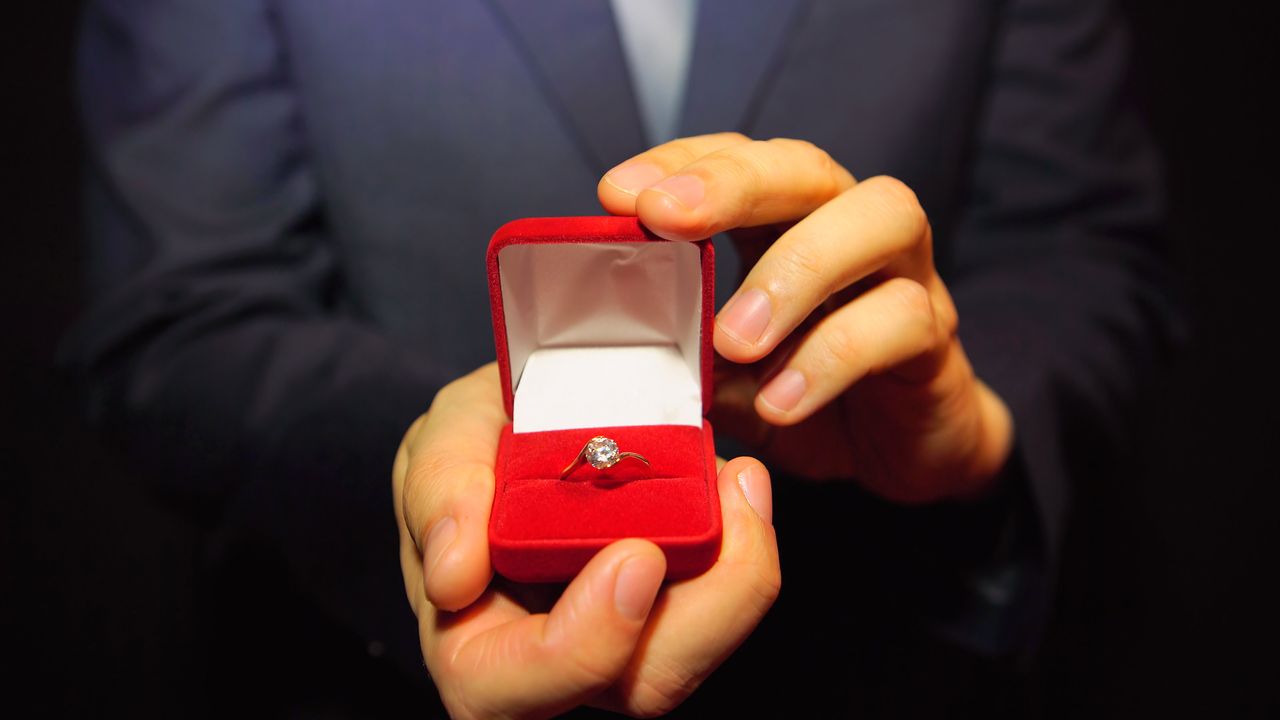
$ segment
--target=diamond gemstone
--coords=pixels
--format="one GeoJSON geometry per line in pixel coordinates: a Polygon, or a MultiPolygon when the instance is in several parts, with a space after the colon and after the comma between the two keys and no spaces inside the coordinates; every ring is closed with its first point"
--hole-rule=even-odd
{"type": "Polygon", "coordinates": [[[586,458],[593,468],[598,469],[608,468],[617,462],[618,456],[618,446],[615,441],[606,437],[598,436],[591,439],[587,445],[585,451],[586,458]]]}

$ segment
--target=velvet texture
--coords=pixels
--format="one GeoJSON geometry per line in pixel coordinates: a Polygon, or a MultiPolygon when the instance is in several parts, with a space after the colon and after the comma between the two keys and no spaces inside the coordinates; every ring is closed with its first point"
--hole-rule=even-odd
{"type": "MultiPolygon", "coordinates": [[[[497,478],[490,523],[491,558],[497,573],[520,582],[556,582],[571,579],[598,550],[619,539],[633,537],[649,538],[665,551],[670,578],[689,577],[703,572],[714,563],[719,553],[721,526],[712,429],[705,419],[701,427],[676,425],[644,425],[513,433],[509,423],[501,436],[495,470],[497,478]],[[595,434],[615,438],[621,451],[638,452],[651,461],[651,467],[630,459],[602,472],[585,465],[563,481],[559,475],[595,434]]],[[[488,265],[496,349],[508,415],[513,407],[510,359],[507,347],[498,252],[512,243],[666,242],[647,233],[634,218],[586,217],[519,220],[501,227],[490,242],[488,265]]],[[[704,407],[708,407],[711,395],[710,332],[714,302],[712,249],[709,241],[701,244],[702,280],[701,360],[704,407]]]]}
{"type": "Polygon", "coordinates": [[[496,468],[498,476],[490,528],[490,545],[496,571],[511,579],[533,582],[570,579],[594,553],[615,540],[628,537],[644,537],[657,543],[667,555],[669,577],[695,575],[710,566],[718,555],[721,527],[711,426],[704,422],[703,428],[671,425],[564,430],[514,434],[508,425],[501,438],[496,468]],[[651,463],[651,468],[631,458],[601,472],[585,465],[562,481],[559,474],[595,433],[614,438],[622,451],[640,451],[651,463]]]}

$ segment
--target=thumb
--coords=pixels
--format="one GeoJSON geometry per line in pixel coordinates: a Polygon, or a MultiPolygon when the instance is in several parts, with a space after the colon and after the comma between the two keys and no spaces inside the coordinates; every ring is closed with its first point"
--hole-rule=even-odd
{"type": "MultiPolygon", "coordinates": [[[[764,465],[754,458],[746,457],[739,457],[727,463],[720,471],[722,487],[726,476],[731,477],[741,492],[741,497],[746,503],[766,525],[772,525],[772,487],[770,475],[764,465]]],[[[732,493],[721,492],[723,504],[726,500],[726,494],[729,502],[733,503],[736,496],[732,493]]]]}
{"type": "Polygon", "coordinates": [[[665,558],[658,546],[640,539],[621,540],[600,551],[571,583],[548,615],[533,615],[492,628],[465,641],[457,651],[443,653],[458,672],[462,696],[497,714],[523,717],[551,715],[578,706],[613,684],[625,669],[635,649],[667,569],[665,558]]]}

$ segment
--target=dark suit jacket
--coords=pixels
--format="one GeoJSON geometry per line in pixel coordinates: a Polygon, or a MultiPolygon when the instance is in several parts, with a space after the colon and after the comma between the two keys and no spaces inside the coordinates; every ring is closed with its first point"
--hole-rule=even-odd
{"type": "MultiPolygon", "coordinates": [[[[522,216],[598,214],[594,190],[602,171],[646,147],[623,56],[607,2],[263,0],[95,1],[85,13],[79,48],[79,96],[89,150],[87,192],[92,304],[65,353],[86,380],[91,412],[160,468],[158,490],[196,513],[223,547],[240,537],[279,560],[288,581],[331,617],[421,674],[414,627],[401,594],[388,470],[401,434],[442,384],[494,358],[483,264],[487,238],[501,222],[522,216]]],[[[1041,617],[1069,507],[1072,458],[1079,458],[1081,436],[1119,442],[1118,422],[1147,362],[1163,353],[1172,328],[1158,236],[1159,184],[1147,138],[1124,101],[1124,39],[1101,0],[702,0],[681,134],[737,129],[755,137],[794,136],[819,144],[859,177],[889,173],[915,187],[935,227],[938,263],[960,309],[962,341],[978,372],[1013,408],[1019,448],[1000,501],[966,507],[893,508],[848,487],[816,488],[779,479],[777,511],[787,585],[780,605],[829,601],[806,617],[895,618],[876,627],[929,625],[970,647],[999,654],[1026,645],[1041,617]],[[835,580],[852,581],[863,599],[831,598],[835,580]],[[847,548],[847,555],[812,560],[805,546],[847,548]]],[[[822,649],[832,626],[799,621],[780,635],[822,649]]],[[[732,250],[721,243],[720,298],[737,284],[732,250]]]]}

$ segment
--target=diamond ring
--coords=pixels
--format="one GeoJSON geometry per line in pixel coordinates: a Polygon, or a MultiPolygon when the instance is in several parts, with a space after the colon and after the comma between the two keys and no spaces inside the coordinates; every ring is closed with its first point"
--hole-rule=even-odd
{"type": "Polygon", "coordinates": [[[589,440],[571,463],[563,469],[560,475],[561,480],[565,479],[582,465],[588,464],[597,470],[603,470],[611,467],[624,459],[632,458],[643,462],[646,466],[650,466],[650,462],[640,454],[632,452],[620,452],[616,441],[610,438],[602,436],[596,436],[589,440]]]}

